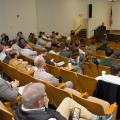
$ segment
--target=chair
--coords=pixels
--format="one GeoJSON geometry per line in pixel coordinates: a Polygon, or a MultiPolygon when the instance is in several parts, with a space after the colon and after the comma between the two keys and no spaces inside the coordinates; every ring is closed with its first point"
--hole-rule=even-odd
{"type": "Polygon", "coordinates": [[[54,59],[56,63],[57,62],[64,61],[64,62],[66,66],[68,62],[68,58],[58,55],[50,53],[47,54],[47,55],[49,59],[54,59]]]}
{"type": "Polygon", "coordinates": [[[78,80],[77,74],[74,72],[68,70],[62,69],[60,69],[60,72],[63,82],[71,81],[73,83],[73,87],[75,90],[79,90],[78,86],[79,88],[79,86],[77,82],[78,80]]]}
{"type": "Polygon", "coordinates": [[[27,61],[29,64],[33,65],[34,64],[34,60],[31,58],[21,54],[20,57],[22,59],[25,61],[27,61]]]}
{"type": "Polygon", "coordinates": [[[110,74],[111,72],[110,71],[110,67],[99,65],[98,68],[98,75],[100,76],[102,73],[102,71],[106,71],[106,74],[110,74]]]}
{"type": "Polygon", "coordinates": [[[60,69],[57,67],[50,65],[47,64],[47,72],[48,72],[53,75],[56,76],[60,75],[60,69]]]}
{"type": "Polygon", "coordinates": [[[112,113],[113,117],[112,120],[115,120],[116,116],[117,109],[117,105],[115,104],[113,104],[109,105],[108,109],[105,111],[104,112],[104,108],[100,103],[91,101],[87,99],[79,97],[73,94],[73,99],[80,104],[86,108],[91,112],[94,114],[99,115],[111,115],[112,113]]]}
{"type": "Polygon", "coordinates": [[[2,70],[5,74],[11,78],[11,80],[18,79],[17,75],[18,77],[19,75],[19,73],[16,69],[9,65],[3,62],[2,61],[1,67],[2,65],[2,70]]]}
{"type": "Polygon", "coordinates": [[[0,104],[0,120],[14,120],[12,113],[9,112],[2,103],[1,101],[0,104]]]}
{"type": "Polygon", "coordinates": [[[83,75],[79,74],[77,74],[78,78],[78,84],[80,89],[79,92],[80,90],[84,93],[85,92],[87,92],[89,96],[93,95],[93,93],[96,88],[97,82],[94,78],[83,75]]]}
{"type": "Polygon", "coordinates": [[[46,91],[48,96],[50,100],[51,101],[49,102],[57,108],[61,102],[62,102],[64,98],[68,97],[72,98],[72,96],[69,92],[65,91],[62,89],[60,89],[51,85],[47,85],[46,88],[47,86],[46,91]],[[52,104],[51,102],[52,100],[52,104]]]}
{"type": "Polygon", "coordinates": [[[38,48],[33,47],[33,50],[37,52],[38,54],[42,51],[38,48]]]}
{"type": "Polygon", "coordinates": [[[97,77],[98,75],[98,66],[96,64],[92,63],[85,62],[84,65],[84,75],[87,75],[91,77],[97,77]]]}

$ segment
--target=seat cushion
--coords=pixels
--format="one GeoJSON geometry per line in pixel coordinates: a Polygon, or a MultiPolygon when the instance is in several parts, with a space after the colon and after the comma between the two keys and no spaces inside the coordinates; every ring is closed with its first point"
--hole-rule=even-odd
{"type": "Polygon", "coordinates": [[[90,96],[86,99],[92,102],[98,103],[98,104],[102,105],[105,113],[107,113],[105,112],[109,109],[110,105],[108,102],[101,99],[94,97],[90,96]]]}

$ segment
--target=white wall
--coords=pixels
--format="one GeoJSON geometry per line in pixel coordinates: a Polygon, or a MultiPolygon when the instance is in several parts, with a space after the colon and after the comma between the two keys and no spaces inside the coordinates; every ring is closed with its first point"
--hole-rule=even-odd
{"type": "Polygon", "coordinates": [[[12,40],[13,36],[14,37],[17,32],[21,31],[26,35],[28,35],[29,32],[36,32],[37,30],[36,9],[36,1],[34,0],[0,0],[0,34],[4,32],[8,34],[12,40]],[[17,17],[18,13],[20,15],[18,19],[17,17]]]}
{"type": "Polygon", "coordinates": [[[88,37],[91,37],[94,33],[94,29],[100,25],[101,25],[102,22],[104,22],[108,29],[109,19],[109,17],[110,13],[109,15],[110,9],[109,1],[108,3],[107,0],[89,0],[89,4],[90,2],[93,6],[92,18],[89,18],[88,21],[88,37]]]}
{"type": "MultiPolygon", "coordinates": [[[[0,34],[4,32],[8,34],[11,38],[15,37],[15,35],[18,31],[22,31],[26,36],[31,32],[38,32],[41,30],[47,32],[47,33],[51,33],[51,31],[55,30],[66,35],[67,35],[72,28],[74,28],[75,24],[75,20],[79,18],[78,14],[82,13],[83,15],[82,19],[83,18],[87,18],[88,14],[88,4],[91,3],[93,4],[93,16],[88,22],[88,36],[89,38],[92,34],[93,36],[93,31],[97,26],[101,24],[101,22],[104,22],[109,29],[108,25],[109,21],[110,3],[105,0],[0,0],[0,34]],[[18,19],[17,16],[19,13],[20,17],[18,19]]],[[[113,22],[112,29],[115,29],[120,30],[120,23],[119,21],[120,17],[119,12],[120,14],[120,0],[118,0],[118,2],[113,3],[113,22]]],[[[76,21],[79,22],[79,20],[76,21]]]]}
{"type": "Polygon", "coordinates": [[[82,13],[85,15],[82,17],[86,18],[87,16],[87,0],[36,0],[37,11],[38,29],[38,33],[41,30],[47,32],[47,33],[51,33],[54,29],[55,30],[59,32],[64,34],[68,34],[70,30],[74,27],[74,21],[79,14],[82,13]]]}
{"type": "Polygon", "coordinates": [[[120,0],[119,0],[116,2],[112,3],[113,8],[112,6],[113,16],[113,20],[112,29],[115,30],[120,30],[120,0]]]}

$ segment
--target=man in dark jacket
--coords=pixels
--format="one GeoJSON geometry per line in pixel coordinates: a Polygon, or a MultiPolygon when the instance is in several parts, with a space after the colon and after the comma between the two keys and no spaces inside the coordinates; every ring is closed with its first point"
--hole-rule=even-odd
{"type": "Polygon", "coordinates": [[[55,119],[53,120],[66,120],[61,114],[54,110],[48,109],[47,106],[49,99],[48,100],[47,95],[44,88],[44,85],[39,83],[31,83],[27,85],[26,85],[24,89],[23,88],[22,97],[22,105],[19,106],[15,114],[15,120],[49,120],[53,118],[55,119]]]}
{"type": "MultiPolygon", "coordinates": [[[[27,85],[26,85],[24,89],[23,88],[22,97],[22,105],[20,105],[16,111],[15,116],[15,120],[69,120],[69,113],[71,109],[77,107],[81,109],[79,112],[80,114],[79,118],[85,118],[91,120],[112,120],[107,118],[112,117],[110,116],[97,116],[88,111],[88,110],[81,105],[74,101],[73,99],[69,98],[69,97],[64,99],[57,109],[57,111],[53,110],[47,108],[49,99],[48,99],[47,95],[45,91],[44,85],[40,83],[31,83],[27,85]],[[60,112],[57,112],[58,111],[60,112]]],[[[71,120],[75,119],[75,117],[73,114],[73,119],[71,120]]],[[[77,113],[78,115],[78,112],[77,113]]]]}
{"type": "Polygon", "coordinates": [[[17,88],[19,85],[19,81],[16,80],[11,82],[12,83],[10,83],[2,78],[0,76],[0,100],[4,102],[5,101],[15,101],[15,100],[18,95],[18,88],[17,88]]]}

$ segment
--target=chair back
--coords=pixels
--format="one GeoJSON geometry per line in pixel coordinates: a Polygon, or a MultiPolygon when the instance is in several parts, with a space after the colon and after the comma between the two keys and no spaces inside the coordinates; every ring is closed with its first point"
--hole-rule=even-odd
{"type": "Polygon", "coordinates": [[[84,65],[84,75],[87,75],[91,77],[97,77],[98,75],[98,66],[97,65],[93,63],[85,62],[84,65]]]}
{"type": "Polygon", "coordinates": [[[71,81],[73,83],[73,87],[75,90],[79,90],[79,86],[77,80],[78,82],[78,78],[77,73],[67,70],[63,69],[60,69],[60,72],[63,82],[71,81]]]}
{"type": "Polygon", "coordinates": [[[94,91],[95,91],[97,83],[97,82],[94,78],[83,75],[79,74],[77,74],[78,76],[78,84],[81,91],[82,89],[83,94],[84,92],[88,92],[88,95],[92,96],[94,91]]]}
{"type": "Polygon", "coordinates": [[[106,74],[110,74],[111,72],[110,71],[110,67],[99,65],[98,68],[98,74],[99,76],[102,75],[102,71],[106,71],[106,74]]]}
{"type": "Polygon", "coordinates": [[[34,60],[31,58],[21,54],[20,57],[22,59],[25,61],[27,61],[29,64],[33,65],[34,64],[34,60]]]}
{"type": "Polygon", "coordinates": [[[57,67],[50,65],[47,64],[47,72],[48,72],[53,75],[55,76],[59,76],[58,75],[60,76],[60,70],[59,67],[57,67]]]}
{"type": "Polygon", "coordinates": [[[46,91],[47,89],[47,94],[50,99],[50,101],[53,101],[51,102],[53,103],[49,102],[57,108],[63,100],[64,98],[68,97],[72,98],[72,94],[68,93],[69,92],[62,90],[64,89],[60,89],[51,85],[47,86],[47,87],[46,91]]]}
{"type": "Polygon", "coordinates": [[[94,102],[88,101],[87,99],[80,97],[77,96],[73,94],[73,99],[80,104],[86,108],[91,112],[94,114],[98,115],[102,115],[106,114],[104,113],[104,109],[103,109],[102,105],[99,104],[94,102]]]}
{"type": "Polygon", "coordinates": [[[12,113],[9,112],[2,103],[1,101],[0,103],[0,120],[14,120],[13,117],[12,113]]]}
{"type": "Polygon", "coordinates": [[[65,65],[69,64],[68,63],[68,58],[58,55],[50,53],[47,54],[49,55],[47,55],[49,59],[54,59],[56,61],[54,62],[59,62],[64,61],[65,65]]]}

